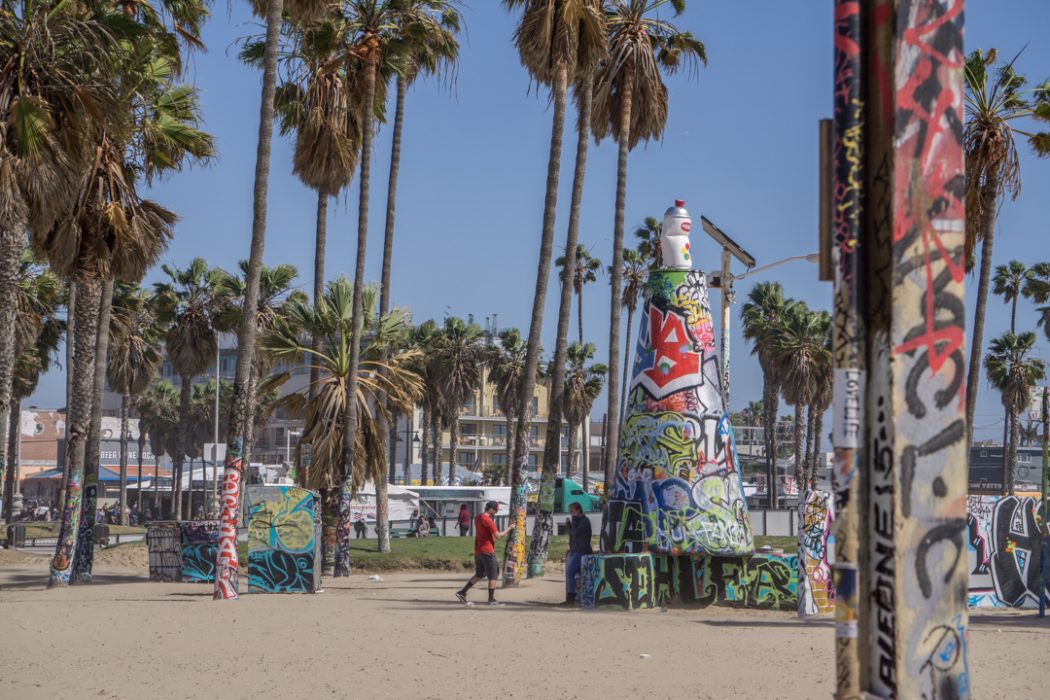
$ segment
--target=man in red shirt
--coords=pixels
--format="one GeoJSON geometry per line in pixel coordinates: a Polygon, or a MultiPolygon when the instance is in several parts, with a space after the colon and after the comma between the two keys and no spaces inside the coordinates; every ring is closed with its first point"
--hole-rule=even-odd
{"type": "Polygon", "coordinates": [[[504,537],[513,529],[513,524],[500,533],[492,517],[498,512],[498,503],[494,501],[488,501],[485,506],[484,512],[478,515],[474,520],[475,534],[475,575],[455,594],[461,603],[467,604],[466,595],[470,588],[483,578],[488,578],[488,605],[493,606],[503,605],[495,600],[494,595],[498,580],[498,565],[494,550],[495,541],[504,537]]]}

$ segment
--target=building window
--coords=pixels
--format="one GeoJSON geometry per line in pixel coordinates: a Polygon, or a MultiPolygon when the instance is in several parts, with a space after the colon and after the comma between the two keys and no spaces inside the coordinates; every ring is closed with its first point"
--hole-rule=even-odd
{"type": "Polygon", "coordinates": [[[537,425],[531,425],[529,432],[529,437],[530,441],[534,441],[538,439],[539,435],[539,429],[537,425]]]}
{"type": "Polygon", "coordinates": [[[473,394],[464,402],[462,409],[464,414],[471,415],[476,415],[476,404],[475,397],[473,394]]]}
{"type": "Polygon", "coordinates": [[[569,437],[569,428],[567,425],[563,425],[561,429],[561,437],[563,441],[567,441],[569,437]]]}
{"type": "Polygon", "coordinates": [[[459,466],[466,468],[472,468],[474,464],[474,456],[472,452],[464,453],[460,452],[457,456],[457,461],[459,466]]]}
{"type": "Polygon", "coordinates": [[[539,397],[534,395],[532,399],[531,411],[533,415],[538,415],[539,401],[539,397]]]}
{"type": "Polygon", "coordinates": [[[491,455],[491,464],[499,466],[505,466],[506,462],[506,455],[502,453],[498,453],[491,455]]]}
{"type": "Polygon", "coordinates": [[[981,450],[980,452],[980,456],[983,458],[987,458],[988,455],[987,450],[981,450]]]}
{"type": "Polygon", "coordinates": [[[492,434],[494,438],[501,439],[505,439],[507,435],[506,424],[497,424],[493,426],[492,434]]]}
{"type": "Polygon", "coordinates": [[[535,453],[529,454],[529,469],[536,469],[539,464],[539,457],[541,456],[535,453]]]}
{"type": "Polygon", "coordinates": [[[472,437],[476,436],[477,432],[477,425],[473,423],[461,423],[461,435],[464,437],[472,437]]]}

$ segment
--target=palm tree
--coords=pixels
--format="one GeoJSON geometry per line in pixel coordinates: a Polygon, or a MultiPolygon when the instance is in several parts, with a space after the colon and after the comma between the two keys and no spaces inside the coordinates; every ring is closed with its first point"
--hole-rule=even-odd
{"type": "Polygon", "coordinates": [[[1016,199],[1021,187],[1020,170],[1015,135],[1024,136],[1037,154],[1050,155],[1050,132],[1033,133],[1019,129],[1013,122],[1027,117],[1050,122],[1050,86],[1043,84],[1033,91],[1025,90],[1026,79],[1014,70],[1014,60],[991,72],[998,53],[993,49],[986,55],[979,48],[967,57],[965,68],[965,87],[966,121],[964,141],[966,159],[967,261],[972,265],[976,243],[982,242],[980,274],[972,334],[967,387],[967,445],[972,443],[973,421],[979,386],[979,366],[983,349],[983,334],[992,264],[996,220],[999,206],[1006,194],[1016,199]]]}
{"type": "Polygon", "coordinates": [[[811,460],[809,464],[809,472],[807,476],[807,488],[812,489],[816,487],[816,476],[820,463],[824,417],[833,399],[833,374],[832,329],[830,317],[827,317],[824,341],[825,352],[818,355],[816,359],[817,389],[809,406],[810,415],[813,416],[812,445],[811,460]]]}
{"type": "Polygon", "coordinates": [[[784,315],[777,331],[768,340],[773,360],[786,402],[795,408],[794,431],[795,480],[802,494],[806,478],[803,455],[804,417],[805,408],[814,403],[821,388],[820,384],[826,379],[823,370],[825,362],[830,363],[829,351],[825,342],[830,326],[830,316],[825,312],[811,312],[803,302],[795,302],[784,315]]]}
{"type": "MultiPolygon", "coordinates": [[[[246,291],[243,312],[238,328],[238,356],[226,438],[227,452],[224,474],[224,490],[228,487],[234,496],[239,496],[241,471],[244,465],[245,426],[253,412],[250,399],[252,388],[250,377],[255,357],[257,303],[265,244],[268,183],[274,115],[274,98],[276,89],[277,57],[285,0],[253,0],[253,8],[258,15],[265,17],[266,29],[262,66],[263,74],[258,139],[253,191],[253,218],[250,251],[246,271],[246,291]]],[[[238,597],[238,563],[236,548],[237,497],[232,497],[224,505],[221,515],[224,527],[219,548],[221,553],[216,564],[214,599],[232,599],[238,597]]],[[[302,19],[317,17],[329,7],[326,3],[309,0],[287,0],[287,9],[290,16],[302,19]]]]}
{"type": "Polygon", "coordinates": [[[448,485],[454,486],[458,452],[460,412],[467,398],[476,391],[481,380],[483,366],[487,352],[481,341],[483,336],[481,328],[472,322],[466,322],[456,317],[447,317],[436,345],[436,354],[438,374],[450,420],[450,431],[448,485]]]}
{"type": "MultiPolygon", "coordinates": [[[[545,534],[553,531],[553,520],[555,477],[560,472],[562,422],[568,337],[573,291],[577,290],[580,303],[579,326],[582,343],[583,326],[582,317],[582,280],[575,279],[582,264],[584,277],[592,265],[578,255],[583,248],[578,244],[583,193],[592,119],[593,73],[596,65],[581,64],[578,60],[573,90],[577,109],[577,142],[574,173],[564,256],[556,262],[561,268],[561,284],[554,355],[550,363],[551,370],[546,439],[543,456],[541,494],[529,558],[528,572],[531,577],[542,570],[542,563],[546,560],[549,538],[545,534]]],[[[590,46],[578,47],[577,52],[600,60],[607,48],[603,32],[581,32],[578,41],[597,42],[590,46]]],[[[597,2],[591,2],[584,7],[599,14],[601,5],[597,2]]],[[[565,7],[561,10],[576,11],[571,7],[565,7]]]]}
{"type": "Polygon", "coordinates": [[[623,291],[621,303],[627,312],[626,331],[623,374],[622,382],[623,394],[620,401],[619,420],[622,424],[627,394],[629,389],[629,375],[631,353],[630,349],[633,319],[637,306],[640,294],[648,277],[648,269],[646,265],[646,257],[640,250],[626,249],[623,253],[623,269],[621,273],[623,281],[623,291]]]}
{"type": "MultiPolygon", "coordinates": [[[[420,356],[414,369],[424,380],[424,389],[421,402],[422,414],[421,473],[421,485],[428,485],[428,467],[431,439],[431,427],[434,412],[440,401],[440,387],[437,380],[437,370],[434,358],[433,347],[440,330],[434,320],[428,320],[412,329],[409,346],[419,351],[420,356]]],[[[409,474],[405,473],[406,485],[409,481],[409,474]]]]}
{"type": "Polygon", "coordinates": [[[618,142],[617,183],[611,268],[611,301],[609,347],[608,425],[605,452],[605,490],[611,492],[619,435],[618,421],[610,419],[618,414],[621,388],[619,384],[620,308],[622,291],[623,245],[628,153],[641,141],[660,137],[667,121],[668,92],[660,73],[674,74],[684,63],[694,68],[698,62],[707,63],[705,46],[689,32],[681,32],[670,22],[655,17],[656,11],[669,4],[676,18],[685,10],[685,0],[609,0],[606,4],[606,20],[609,36],[609,58],[600,65],[596,76],[593,111],[593,130],[597,141],[611,135],[618,142]]]}
{"type": "Polygon", "coordinates": [[[578,330],[578,342],[583,344],[583,310],[582,299],[583,289],[586,284],[596,281],[598,272],[602,269],[602,262],[594,257],[590,253],[583,245],[577,244],[575,254],[571,256],[567,254],[560,257],[555,261],[555,265],[561,269],[568,268],[572,283],[572,288],[575,293],[577,300],[578,330]]]}
{"type": "Polygon", "coordinates": [[[143,436],[147,436],[155,459],[153,476],[151,480],[153,487],[153,514],[158,519],[162,517],[159,493],[159,457],[165,454],[173,458],[178,451],[180,418],[179,411],[179,394],[169,382],[161,381],[153,384],[136,400],[136,412],[139,417],[139,429],[140,479],[138,484],[139,508],[142,508],[141,456],[143,449],[143,436]]]}
{"type": "Polygon", "coordinates": [[[1030,402],[1030,388],[1046,377],[1046,363],[1041,359],[1029,357],[1036,341],[1036,333],[1029,331],[1018,334],[1007,332],[991,341],[984,363],[990,382],[1001,394],[1008,421],[1012,428],[1008,446],[1004,444],[1003,481],[1003,495],[1014,494],[1014,473],[1017,443],[1019,436],[1017,416],[1030,402]]]}
{"type": "Polygon", "coordinates": [[[25,230],[49,231],[72,211],[90,156],[89,145],[96,133],[121,117],[110,88],[117,64],[112,57],[119,52],[110,24],[116,15],[113,7],[82,7],[52,0],[4,7],[0,20],[0,123],[7,125],[0,136],[0,190],[4,204],[0,209],[0,328],[0,422],[7,425],[15,362],[19,354],[14,333],[19,281],[19,264],[25,244],[25,230]]]}
{"type": "Polygon", "coordinates": [[[744,337],[752,343],[752,354],[757,356],[763,376],[763,388],[762,405],[764,410],[762,420],[764,434],[769,507],[775,509],[778,504],[778,484],[776,463],[777,455],[777,410],[780,399],[780,381],[770,343],[792,303],[784,298],[782,286],[777,282],[757,283],[749,293],[748,300],[744,305],[742,311],[744,337]]]}
{"type": "Polygon", "coordinates": [[[505,419],[505,466],[504,483],[509,484],[513,481],[514,446],[513,444],[514,422],[521,413],[521,387],[523,380],[527,348],[518,329],[510,328],[499,333],[499,342],[488,362],[490,369],[489,379],[495,383],[495,394],[496,402],[505,419]]]}
{"type": "Polygon", "coordinates": [[[1042,328],[1047,339],[1050,340],[1050,300],[1050,263],[1043,262],[1035,265],[1030,269],[1024,286],[1022,290],[1022,295],[1037,304],[1046,304],[1037,309],[1038,315],[1037,325],[1042,328]]]}
{"type": "Polygon", "coordinates": [[[13,516],[14,494],[18,485],[19,451],[21,425],[21,402],[35,391],[40,376],[49,370],[62,337],[66,322],[58,316],[62,301],[62,286],[58,278],[45,266],[39,264],[25,251],[20,259],[18,293],[16,298],[17,312],[14,330],[15,346],[18,353],[14,367],[7,444],[0,447],[6,450],[8,468],[2,482],[3,508],[6,523],[10,524],[13,516]]]}
{"type": "Polygon", "coordinates": [[[535,82],[551,88],[553,114],[538,266],[519,404],[520,409],[514,437],[516,465],[513,474],[512,515],[517,525],[510,535],[506,547],[505,581],[516,585],[526,568],[523,553],[525,509],[525,492],[524,477],[528,464],[532,396],[539,364],[540,338],[552,255],[558,187],[568,87],[577,76],[590,73],[605,53],[604,30],[599,3],[594,0],[503,0],[507,10],[522,9],[521,20],[515,32],[515,42],[522,64],[535,82]]]}
{"type": "Polygon", "coordinates": [[[649,270],[662,269],[662,251],[660,241],[662,229],[661,221],[655,217],[646,217],[641,225],[635,229],[634,235],[638,242],[637,251],[643,258],[649,270]]]}
{"type": "MultiPolygon", "coordinates": [[[[132,407],[136,405],[138,396],[145,391],[153,380],[162,361],[161,346],[161,332],[148,296],[136,283],[121,283],[116,287],[111,314],[109,347],[106,373],[109,385],[121,393],[120,506],[121,524],[126,526],[127,485],[129,420],[132,407]]],[[[137,484],[141,484],[144,440],[141,427],[139,431],[138,470],[137,484]]],[[[141,510],[141,490],[137,506],[141,510]]]]}
{"type": "MultiPolygon", "coordinates": [[[[568,348],[568,359],[569,369],[567,375],[565,393],[565,412],[569,428],[568,446],[569,460],[567,476],[571,477],[575,472],[575,440],[577,432],[590,413],[593,403],[600,393],[608,368],[602,364],[586,364],[593,359],[596,349],[593,343],[584,344],[574,343],[568,348]]],[[[587,475],[584,471],[583,480],[585,491],[587,486],[587,475]]]]}
{"type": "Polygon", "coordinates": [[[1017,302],[1021,294],[1028,275],[1028,270],[1022,262],[1012,259],[1007,265],[996,266],[992,281],[994,294],[1003,297],[1003,301],[1011,305],[1011,321],[1010,328],[1011,332],[1016,332],[1016,322],[1017,302]]]}
{"type": "MultiPolygon", "coordinates": [[[[319,386],[305,388],[282,397],[276,403],[304,421],[303,435],[300,442],[311,446],[311,465],[306,477],[306,486],[328,494],[334,492],[343,482],[346,399],[351,363],[350,331],[353,325],[353,285],[343,276],[329,283],[327,292],[317,307],[301,299],[293,299],[287,305],[285,314],[263,338],[263,346],[269,355],[290,365],[305,359],[308,366],[319,365],[320,371],[319,386]],[[320,339],[319,350],[303,338],[320,339]]],[[[369,480],[377,481],[385,477],[387,458],[384,439],[377,429],[374,412],[386,411],[388,406],[406,412],[423,395],[423,379],[415,370],[422,353],[416,348],[397,349],[383,365],[378,359],[385,347],[402,348],[410,330],[406,312],[396,309],[381,317],[374,316],[378,293],[374,287],[368,287],[364,294],[365,333],[355,399],[362,419],[351,448],[356,452],[356,471],[350,476],[352,489],[356,490],[369,480]]],[[[265,388],[278,388],[290,378],[292,372],[285,370],[271,375],[264,383],[265,388]]],[[[328,511],[325,520],[325,528],[335,528],[334,513],[328,511]]],[[[325,505],[334,511],[335,501],[327,498],[325,505]]]]}
{"type": "Polygon", "coordinates": [[[197,257],[183,270],[165,264],[161,268],[171,281],[154,285],[154,302],[158,319],[167,329],[165,333],[165,346],[167,358],[180,378],[180,393],[179,414],[181,418],[178,448],[172,456],[174,460],[174,493],[173,512],[175,519],[182,519],[182,469],[184,457],[192,450],[190,408],[193,379],[205,372],[215,358],[218,344],[215,322],[220,309],[219,286],[227,275],[218,268],[209,268],[205,259],[197,257]]]}
{"type": "Polygon", "coordinates": [[[1025,426],[1019,426],[1019,435],[1022,446],[1031,446],[1039,444],[1040,433],[1038,424],[1030,421],[1025,426]]]}

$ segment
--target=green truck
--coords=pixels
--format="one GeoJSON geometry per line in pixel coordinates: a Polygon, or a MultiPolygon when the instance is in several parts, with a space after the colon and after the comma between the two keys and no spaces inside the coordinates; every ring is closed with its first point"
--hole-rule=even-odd
{"type": "Polygon", "coordinates": [[[582,485],[569,478],[557,478],[555,488],[555,500],[554,513],[564,513],[568,511],[568,507],[573,503],[578,503],[584,512],[599,512],[601,508],[600,498],[585,491],[582,485]]]}

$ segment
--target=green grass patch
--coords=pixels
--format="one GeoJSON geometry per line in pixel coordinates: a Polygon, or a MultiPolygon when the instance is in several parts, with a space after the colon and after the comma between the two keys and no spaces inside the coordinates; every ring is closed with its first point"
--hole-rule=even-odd
{"type": "MultiPolygon", "coordinates": [[[[59,531],[60,523],[56,522],[32,522],[26,524],[26,538],[50,538],[57,537],[59,531]]],[[[128,535],[139,534],[144,535],[146,531],[145,528],[129,526],[114,525],[110,525],[109,528],[110,535],[128,535]]]]}
{"type": "Polygon", "coordinates": [[[755,536],[755,545],[756,549],[765,546],[784,550],[785,554],[794,554],[797,549],[797,537],[793,536],[755,536]]]}

